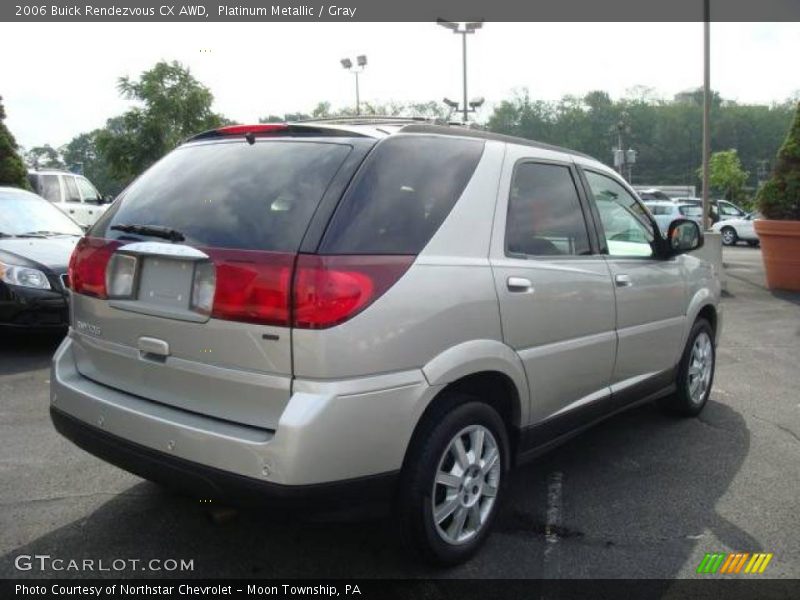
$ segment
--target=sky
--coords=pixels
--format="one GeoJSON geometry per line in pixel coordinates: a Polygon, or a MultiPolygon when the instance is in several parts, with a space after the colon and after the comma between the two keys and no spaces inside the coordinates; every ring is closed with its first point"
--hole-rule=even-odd
{"type": "MultiPolygon", "coordinates": [[[[311,110],[319,101],[329,101],[334,108],[354,104],[355,79],[340,66],[340,59],[366,53],[369,62],[360,80],[362,101],[439,101],[444,97],[462,100],[461,38],[431,23],[0,23],[0,90],[8,116],[6,124],[24,148],[49,143],[57,148],[78,134],[103,126],[106,119],[124,112],[131,104],[117,95],[116,82],[123,75],[135,77],[160,60],[178,60],[190,68],[194,76],[210,88],[215,98],[215,110],[238,122],[254,122],[262,115],[311,110]]],[[[469,96],[487,99],[481,117],[487,117],[493,105],[527,87],[532,97],[551,100],[601,89],[618,99],[634,86],[648,86],[664,99],[702,84],[702,23],[488,23],[468,40],[469,96]]],[[[800,23],[713,23],[712,28],[712,86],[725,98],[744,103],[781,102],[800,90],[800,80],[786,65],[800,55],[800,23]]]]}

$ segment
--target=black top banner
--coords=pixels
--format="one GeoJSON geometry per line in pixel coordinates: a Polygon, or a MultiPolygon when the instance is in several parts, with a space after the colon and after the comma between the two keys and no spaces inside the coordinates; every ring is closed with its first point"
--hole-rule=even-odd
{"type": "Polygon", "coordinates": [[[231,22],[261,21],[332,22],[362,21],[383,22],[434,21],[439,18],[455,21],[612,22],[704,21],[704,2],[708,1],[711,21],[751,22],[800,21],[800,0],[455,0],[273,0],[201,0],[190,3],[176,3],[169,0],[4,0],[0,5],[0,21],[50,22],[91,21],[105,22],[202,21],[231,22]]]}

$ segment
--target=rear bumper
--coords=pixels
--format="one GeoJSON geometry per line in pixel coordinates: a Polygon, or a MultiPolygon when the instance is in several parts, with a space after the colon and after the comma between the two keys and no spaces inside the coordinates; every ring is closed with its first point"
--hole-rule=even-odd
{"type": "Polygon", "coordinates": [[[149,480],[193,494],[199,498],[251,506],[267,506],[289,509],[341,509],[391,502],[398,473],[388,473],[333,483],[299,486],[281,485],[239,475],[180,458],[133,443],[123,438],[109,434],[51,406],[50,412],[52,421],[57,431],[82,449],[112,464],[149,480]]]}
{"type": "MultiPolygon", "coordinates": [[[[54,356],[51,377],[51,401],[53,420],[58,430],[81,447],[122,468],[157,481],[181,481],[181,488],[215,490],[217,495],[229,497],[225,490],[258,488],[264,496],[293,497],[316,494],[315,486],[329,484],[372,487],[365,481],[375,479],[378,488],[391,481],[402,466],[405,451],[421,412],[438,387],[429,385],[420,371],[414,371],[332,382],[295,381],[293,393],[274,430],[235,423],[145,399],[90,380],[77,371],[71,336],[67,336],[54,356]]],[[[365,495],[381,497],[380,490],[365,495]]]]}

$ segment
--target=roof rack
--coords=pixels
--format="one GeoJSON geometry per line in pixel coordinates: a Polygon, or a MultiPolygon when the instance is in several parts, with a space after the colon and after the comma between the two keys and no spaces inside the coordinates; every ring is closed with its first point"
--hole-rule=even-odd
{"type": "Polygon", "coordinates": [[[442,119],[431,117],[414,116],[410,117],[398,116],[372,115],[363,115],[359,116],[347,116],[316,118],[305,119],[292,122],[300,124],[311,123],[317,122],[331,124],[346,124],[353,125],[362,124],[366,125],[385,124],[422,123],[445,123],[442,119]]]}

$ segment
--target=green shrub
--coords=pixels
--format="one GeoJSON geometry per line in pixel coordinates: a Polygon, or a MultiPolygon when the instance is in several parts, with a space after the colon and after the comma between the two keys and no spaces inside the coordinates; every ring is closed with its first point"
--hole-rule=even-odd
{"type": "Polygon", "coordinates": [[[800,103],[799,103],[791,126],[784,142],[778,153],[775,167],[768,182],[764,184],[759,192],[757,200],[760,211],[766,219],[777,220],[795,220],[800,221],[800,103]]]}

